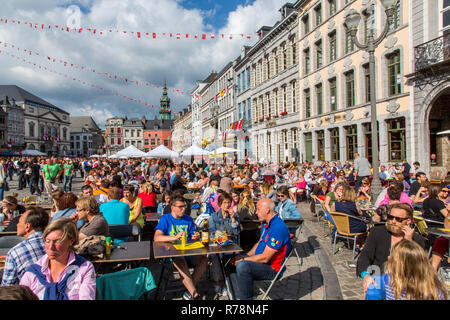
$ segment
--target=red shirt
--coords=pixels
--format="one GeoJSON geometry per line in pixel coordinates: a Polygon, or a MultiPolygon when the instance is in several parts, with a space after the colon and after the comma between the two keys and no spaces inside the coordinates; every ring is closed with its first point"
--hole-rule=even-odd
{"type": "Polygon", "coordinates": [[[156,193],[152,192],[150,194],[144,193],[146,192],[142,192],[138,194],[138,197],[142,199],[143,201],[143,207],[150,206],[156,206],[156,193]]]}

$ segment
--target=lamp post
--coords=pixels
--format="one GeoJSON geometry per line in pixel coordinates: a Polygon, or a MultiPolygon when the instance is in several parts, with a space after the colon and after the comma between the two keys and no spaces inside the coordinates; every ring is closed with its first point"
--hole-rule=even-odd
{"type": "Polygon", "coordinates": [[[356,37],[361,16],[356,10],[352,9],[349,12],[346,16],[344,25],[350,33],[353,42],[359,49],[364,50],[369,53],[370,102],[371,108],[371,125],[372,157],[373,177],[371,190],[374,200],[379,195],[382,189],[381,182],[379,176],[379,156],[378,133],[377,120],[376,97],[375,64],[375,57],[374,53],[376,48],[385,38],[388,32],[393,19],[394,7],[398,0],[381,0],[382,3],[385,9],[385,13],[387,17],[387,21],[381,33],[378,38],[374,38],[373,32],[368,32],[367,43],[360,43],[356,37]]]}
{"type": "Polygon", "coordinates": [[[214,166],[216,166],[216,161],[217,151],[216,145],[217,141],[216,140],[218,120],[218,111],[219,107],[217,103],[215,103],[210,107],[211,109],[211,113],[212,117],[210,123],[214,128],[214,166]]]}

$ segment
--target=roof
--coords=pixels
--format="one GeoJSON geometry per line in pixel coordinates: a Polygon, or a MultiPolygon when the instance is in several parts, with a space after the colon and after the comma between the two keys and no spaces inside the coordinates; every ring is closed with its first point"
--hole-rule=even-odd
{"type": "Polygon", "coordinates": [[[0,96],[8,96],[8,98],[13,98],[17,102],[29,102],[37,104],[52,110],[56,111],[70,115],[68,112],[61,109],[48,102],[21,88],[15,85],[0,85],[0,96]]]}
{"type": "Polygon", "coordinates": [[[100,129],[96,123],[91,116],[71,116],[71,123],[70,128],[72,129],[79,128],[83,128],[94,131],[99,131],[100,129]]]}
{"type": "Polygon", "coordinates": [[[155,129],[155,126],[159,127],[156,130],[172,130],[174,122],[174,120],[162,120],[156,119],[158,120],[147,120],[144,127],[144,130],[155,130],[155,129]]]}

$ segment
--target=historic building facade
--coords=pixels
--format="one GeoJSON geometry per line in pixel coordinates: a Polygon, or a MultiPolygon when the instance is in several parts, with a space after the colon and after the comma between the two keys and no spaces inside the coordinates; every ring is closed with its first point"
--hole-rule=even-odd
{"type": "MultiPolygon", "coordinates": [[[[300,161],[341,160],[353,160],[353,153],[357,152],[371,160],[370,88],[369,75],[368,53],[358,49],[344,26],[345,17],[351,8],[362,14],[357,36],[360,42],[364,43],[368,33],[374,30],[377,36],[386,22],[386,16],[380,2],[347,0],[341,1],[316,0],[296,2],[296,7],[301,13],[298,18],[299,50],[299,98],[301,105],[299,129],[301,130],[300,143],[300,161]]],[[[411,157],[413,147],[411,138],[413,134],[411,128],[413,121],[410,108],[411,96],[411,88],[406,83],[405,75],[411,72],[409,38],[410,34],[409,11],[409,1],[399,0],[395,8],[393,22],[386,37],[375,51],[377,117],[378,121],[380,158],[381,163],[400,162],[405,158],[410,162],[416,160],[411,157]]]]}
{"type": "Polygon", "coordinates": [[[121,117],[113,117],[106,120],[105,126],[106,130],[107,154],[109,156],[114,154],[124,148],[123,126],[125,119],[121,117]]]}
{"type": "Polygon", "coordinates": [[[103,151],[104,143],[102,133],[102,131],[91,116],[71,116],[70,135],[70,151],[69,155],[75,157],[89,157],[92,155],[97,154],[102,155],[104,150],[103,151]]]}
{"type": "Polygon", "coordinates": [[[51,155],[65,156],[69,155],[70,142],[69,137],[70,115],[69,113],[17,86],[13,85],[0,85],[0,97],[8,96],[8,98],[14,100],[16,104],[22,109],[23,115],[23,120],[17,119],[12,119],[16,124],[23,123],[23,127],[19,130],[23,131],[24,141],[23,145],[24,149],[38,150],[51,155]]]}
{"type": "Polygon", "coordinates": [[[409,22],[411,26],[411,54],[410,58],[413,72],[408,75],[409,83],[413,86],[411,102],[412,108],[411,113],[414,118],[414,126],[411,130],[412,148],[414,159],[420,162],[422,167],[430,173],[430,177],[436,179],[442,179],[450,169],[450,66],[450,1],[444,0],[413,0],[409,22]],[[430,160],[433,156],[435,161],[430,160]]]}
{"type": "Polygon", "coordinates": [[[179,113],[175,116],[174,121],[172,135],[172,150],[178,153],[180,153],[194,144],[200,146],[201,144],[194,143],[193,139],[194,139],[193,127],[192,118],[193,120],[191,104],[189,107],[184,109],[179,113]]]}

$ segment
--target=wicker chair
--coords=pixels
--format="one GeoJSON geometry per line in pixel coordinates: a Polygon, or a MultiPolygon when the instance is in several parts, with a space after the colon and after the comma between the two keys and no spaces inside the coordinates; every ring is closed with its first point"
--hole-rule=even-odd
{"type": "Polygon", "coordinates": [[[352,219],[363,221],[363,220],[353,216],[344,213],[338,212],[330,212],[337,229],[336,233],[334,237],[333,246],[333,253],[336,254],[336,244],[337,238],[342,238],[350,240],[353,240],[353,248],[352,259],[356,258],[355,257],[356,240],[358,236],[367,235],[368,231],[367,230],[363,232],[357,233],[350,233],[350,227],[349,220],[352,219]]]}

